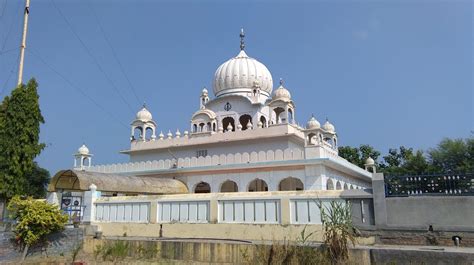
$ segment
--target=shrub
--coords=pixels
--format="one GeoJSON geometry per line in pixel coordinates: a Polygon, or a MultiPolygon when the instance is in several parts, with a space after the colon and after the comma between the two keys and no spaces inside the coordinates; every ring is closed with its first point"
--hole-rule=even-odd
{"type": "Polygon", "coordinates": [[[19,196],[15,196],[9,201],[8,208],[11,218],[17,222],[14,225],[14,231],[16,238],[16,240],[24,250],[23,258],[25,257],[29,247],[37,243],[49,234],[63,229],[68,220],[68,216],[62,213],[58,207],[50,204],[42,200],[35,200],[30,197],[22,200],[19,196]]]}
{"type": "Polygon", "coordinates": [[[341,201],[331,201],[329,206],[324,206],[320,201],[318,204],[321,214],[321,218],[324,229],[324,246],[326,250],[326,253],[333,264],[339,264],[348,259],[348,251],[349,243],[355,244],[354,228],[352,222],[350,203],[346,203],[341,201]]]}

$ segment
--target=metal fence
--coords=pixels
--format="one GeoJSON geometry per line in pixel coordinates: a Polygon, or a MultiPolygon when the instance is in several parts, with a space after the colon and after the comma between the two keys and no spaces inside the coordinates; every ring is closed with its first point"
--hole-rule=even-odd
{"type": "Polygon", "coordinates": [[[419,196],[433,195],[456,196],[474,196],[474,174],[444,174],[442,175],[431,175],[409,176],[385,176],[385,192],[387,197],[419,196]]]}

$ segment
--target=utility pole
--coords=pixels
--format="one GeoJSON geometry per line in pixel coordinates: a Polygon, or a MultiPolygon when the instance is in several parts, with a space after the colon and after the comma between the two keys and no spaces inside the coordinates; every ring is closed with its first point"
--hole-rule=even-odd
{"type": "Polygon", "coordinates": [[[27,34],[28,22],[29,10],[30,0],[25,0],[24,19],[22,38],[20,49],[20,57],[18,73],[18,84],[16,85],[20,85],[22,82],[23,73],[24,57],[26,45],[26,38],[27,34]]]}

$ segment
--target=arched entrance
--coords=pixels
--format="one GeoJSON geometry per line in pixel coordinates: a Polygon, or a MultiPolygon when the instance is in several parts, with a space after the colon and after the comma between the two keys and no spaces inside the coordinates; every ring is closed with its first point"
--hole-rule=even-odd
{"type": "Polygon", "coordinates": [[[233,118],[231,117],[227,117],[222,120],[223,128],[224,131],[228,131],[229,125],[233,126],[231,131],[235,131],[236,127],[235,129],[235,122],[233,118]]]}
{"type": "Polygon", "coordinates": [[[279,190],[282,191],[300,191],[304,189],[304,186],[301,180],[297,178],[289,177],[284,179],[279,183],[279,190]]]}
{"type": "Polygon", "coordinates": [[[211,191],[210,185],[208,183],[204,182],[201,182],[197,184],[195,188],[194,193],[210,193],[211,191]]]}
{"type": "Polygon", "coordinates": [[[328,178],[327,181],[326,186],[326,190],[334,190],[334,184],[332,179],[328,178]]]}
{"type": "Polygon", "coordinates": [[[248,125],[250,121],[251,123],[252,117],[250,115],[247,114],[240,116],[239,121],[242,126],[242,130],[246,130],[248,129],[247,125],[248,125]]]}
{"type": "Polygon", "coordinates": [[[268,191],[268,186],[266,182],[264,180],[260,179],[255,179],[249,183],[248,190],[250,192],[268,191]]]}
{"type": "Polygon", "coordinates": [[[238,188],[237,184],[234,181],[228,180],[221,185],[221,189],[220,192],[238,192],[238,188]]]}

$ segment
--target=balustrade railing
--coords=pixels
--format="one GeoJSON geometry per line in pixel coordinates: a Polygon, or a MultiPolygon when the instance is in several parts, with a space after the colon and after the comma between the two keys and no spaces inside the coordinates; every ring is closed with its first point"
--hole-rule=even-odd
{"type": "Polygon", "coordinates": [[[443,174],[441,175],[431,175],[409,176],[385,176],[386,197],[390,197],[417,196],[424,195],[464,196],[474,196],[474,174],[443,174]]]}

